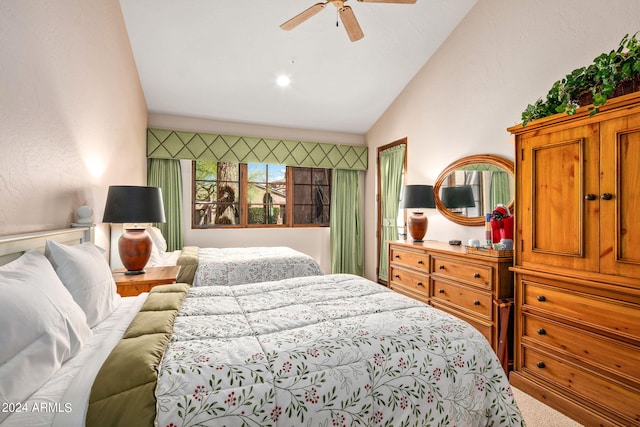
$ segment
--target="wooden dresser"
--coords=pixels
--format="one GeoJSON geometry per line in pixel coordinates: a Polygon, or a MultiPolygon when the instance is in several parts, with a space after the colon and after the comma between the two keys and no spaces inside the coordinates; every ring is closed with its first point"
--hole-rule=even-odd
{"type": "Polygon", "coordinates": [[[640,426],[640,92],[609,100],[598,115],[590,116],[586,108],[581,108],[575,116],[557,115],[508,129],[516,136],[516,200],[515,219],[516,339],[514,369],[510,377],[512,384],[587,426],[640,426]]]}
{"type": "MultiPolygon", "coordinates": [[[[389,241],[389,287],[395,291],[430,304],[467,321],[485,335],[498,355],[503,353],[500,343],[500,332],[506,337],[507,328],[500,328],[499,309],[502,300],[513,296],[513,274],[508,270],[513,264],[512,256],[494,257],[467,253],[464,247],[438,242],[389,241]]],[[[501,341],[506,345],[505,338],[501,341]]]]}

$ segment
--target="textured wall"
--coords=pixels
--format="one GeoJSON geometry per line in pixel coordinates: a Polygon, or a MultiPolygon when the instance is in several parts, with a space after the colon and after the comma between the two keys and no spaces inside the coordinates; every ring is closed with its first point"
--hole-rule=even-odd
{"type": "MultiPolygon", "coordinates": [[[[367,175],[365,210],[365,275],[374,279],[376,266],[375,207],[375,182],[376,148],[406,136],[408,140],[408,182],[412,184],[433,184],[444,167],[457,159],[468,155],[490,153],[513,159],[513,141],[506,128],[520,122],[520,113],[528,104],[545,95],[553,83],[578,67],[587,65],[600,53],[614,49],[626,33],[632,34],[640,30],[640,3],[636,0],[612,0],[605,2],[598,0],[483,0],[478,2],[439,50],[427,63],[367,134],[369,150],[369,171],[367,175]]],[[[426,210],[430,223],[426,238],[438,240],[482,238],[483,227],[462,227],[448,221],[435,210],[426,210]]]]}
{"type": "MultiPolygon", "coordinates": [[[[1,0],[0,5],[0,235],[56,228],[68,227],[75,219],[74,214],[77,207],[86,203],[94,209],[94,221],[101,222],[108,184],[146,184],[145,146],[147,111],[118,0],[54,0],[45,1],[1,0]]],[[[100,224],[96,231],[96,242],[108,247],[108,227],[100,224]]]]}

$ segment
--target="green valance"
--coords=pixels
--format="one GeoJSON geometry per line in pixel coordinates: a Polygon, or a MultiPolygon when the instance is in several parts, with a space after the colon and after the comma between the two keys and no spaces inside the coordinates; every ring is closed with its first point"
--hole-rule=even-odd
{"type": "Polygon", "coordinates": [[[247,163],[280,164],[290,166],[296,166],[354,170],[367,170],[367,147],[324,143],[225,135],[197,132],[177,131],[149,128],[147,132],[147,158],[154,158],[220,161],[247,163]]]}

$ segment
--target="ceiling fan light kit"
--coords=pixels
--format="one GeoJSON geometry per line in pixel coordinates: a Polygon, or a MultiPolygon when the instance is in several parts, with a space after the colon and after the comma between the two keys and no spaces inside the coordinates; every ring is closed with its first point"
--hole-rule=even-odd
{"type": "MultiPolygon", "coordinates": [[[[363,38],[364,34],[359,24],[351,7],[344,4],[349,0],[328,0],[323,3],[317,3],[280,25],[283,30],[291,30],[318,13],[330,3],[334,5],[338,11],[340,19],[345,29],[350,40],[354,42],[363,38]]],[[[385,3],[400,4],[414,4],[417,0],[356,0],[360,2],[385,3]]]]}

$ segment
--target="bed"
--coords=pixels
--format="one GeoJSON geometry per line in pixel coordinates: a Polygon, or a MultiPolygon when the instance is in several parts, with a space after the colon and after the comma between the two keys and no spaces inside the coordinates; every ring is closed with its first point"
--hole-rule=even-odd
{"type": "Polygon", "coordinates": [[[310,256],[289,247],[277,246],[272,247],[204,248],[193,246],[186,246],[181,250],[168,252],[166,242],[160,230],[155,227],[146,227],[153,241],[152,253],[148,266],[181,265],[178,282],[188,283],[194,286],[221,285],[229,285],[262,282],[296,277],[322,275],[323,271],[318,262],[310,256]]]}
{"type": "MultiPolygon", "coordinates": [[[[0,426],[44,425],[65,426],[86,425],[233,426],[412,425],[456,425],[461,426],[524,425],[503,369],[485,338],[470,325],[439,310],[393,292],[361,277],[349,275],[321,275],[247,284],[192,287],[186,284],[156,286],[149,294],[119,299],[108,315],[93,326],[80,349],[23,399],[3,399],[0,426]]],[[[0,384],[7,384],[7,373],[0,364],[0,384]]],[[[0,278],[6,277],[10,264],[0,267],[0,278]]],[[[59,273],[60,260],[53,260],[55,272],[59,273]]],[[[65,288],[70,277],[59,276],[65,288]]],[[[5,241],[0,240],[0,258],[3,254],[5,241]]],[[[31,250],[26,257],[38,258],[31,250]]]]}

